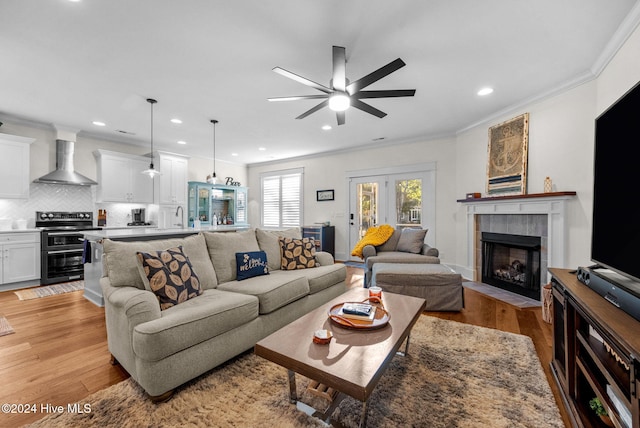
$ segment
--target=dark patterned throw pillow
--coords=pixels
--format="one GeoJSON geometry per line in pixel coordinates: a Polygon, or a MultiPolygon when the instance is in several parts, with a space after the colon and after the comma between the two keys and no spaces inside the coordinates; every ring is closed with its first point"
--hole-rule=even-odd
{"type": "Polygon", "coordinates": [[[182,246],[152,253],[136,252],[145,286],[155,294],[159,301],[161,310],[167,309],[203,293],[200,282],[188,258],[183,251],[182,246]]]}
{"type": "Polygon", "coordinates": [[[315,240],[312,238],[307,238],[297,239],[293,238],[279,237],[282,258],[281,261],[281,270],[292,270],[310,268],[318,266],[315,256],[316,252],[315,240]]]}
{"type": "Polygon", "coordinates": [[[257,276],[269,274],[269,270],[265,251],[253,251],[251,252],[240,252],[236,253],[236,262],[237,270],[236,274],[238,282],[239,281],[257,276]]]}

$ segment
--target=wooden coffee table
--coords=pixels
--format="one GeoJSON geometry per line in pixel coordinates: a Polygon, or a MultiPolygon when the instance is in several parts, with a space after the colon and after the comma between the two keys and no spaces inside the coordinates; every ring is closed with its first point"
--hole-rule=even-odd
{"type": "Polygon", "coordinates": [[[419,298],[390,293],[383,293],[383,303],[390,316],[389,323],[382,328],[374,330],[357,330],[340,327],[327,318],[329,309],[338,303],[362,301],[368,297],[368,289],[357,288],[351,290],[284,327],[258,342],[254,347],[255,354],[284,367],[288,372],[291,403],[298,404],[296,388],[295,373],[300,374],[338,392],[332,403],[324,413],[316,412],[315,416],[319,416],[327,422],[344,394],[363,402],[360,422],[360,426],[366,426],[367,410],[367,401],[390,362],[397,353],[404,355],[408,352],[410,332],[426,306],[426,300],[419,298]],[[319,329],[327,329],[332,331],[334,336],[329,345],[316,344],[312,342],[314,331],[319,329]],[[404,353],[397,352],[406,340],[404,353]]]}

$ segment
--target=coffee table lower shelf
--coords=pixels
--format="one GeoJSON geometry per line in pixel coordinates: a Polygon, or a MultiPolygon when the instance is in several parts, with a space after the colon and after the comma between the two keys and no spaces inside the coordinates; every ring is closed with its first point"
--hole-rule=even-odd
{"type": "Polygon", "coordinates": [[[396,354],[403,356],[408,355],[411,330],[426,307],[426,300],[419,298],[389,293],[385,293],[383,297],[384,305],[391,316],[389,324],[380,329],[368,331],[354,331],[337,326],[327,318],[327,309],[338,303],[348,301],[357,301],[367,296],[368,289],[352,289],[322,307],[316,309],[258,342],[255,347],[256,354],[287,369],[289,388],[290,402],[306,413],[330,423],[331,415],[347,395],[363,403],[360,418],[360,427],[366,427],[370,396],[389,364],[396,354]],[[298,400],[296,381],[296,373],[311,379],[310,393],[329,399],[330,403],[326,410],[320,411],[298,400]],[[313,332],[319,328],[331,329],[334,336],[329,345],[320,345],[312,342],[313,332]],[[366,362],[362,370],[353,370],[353,366],[366,362]],[[309,338],[308,343],[300,338],[309,338]],[[403,352],[398,350],[405,344],[403,352]]]}
{"type": "MultiPolygon", "coordinates": [[[[298,409],[312,416],[320,419],[328,425],[331,421],[331,416],[341,402],[347,395],[316,380],[310,380],[306,390],[312,394],[328,400],[330,404],[324,411],[314,408],[307,404],[298,400],[295,372],[291,369],[287,369],[290,392],[290,402],[296,405],[298,409]]],[[[359,427],[366,427],[367,423],[368,407],[368,398],[362,404],[359,427]]],[[[406,339],[404,351],[397,351],[396,356],[406,357],[408,353],[410,338],[409,334],[406,339]]]]}

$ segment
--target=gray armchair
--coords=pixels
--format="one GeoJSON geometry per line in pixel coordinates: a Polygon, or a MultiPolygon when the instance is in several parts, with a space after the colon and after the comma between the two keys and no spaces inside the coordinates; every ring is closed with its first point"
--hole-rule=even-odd
{"type": "Polygon", "coordinates": [[[392,236],[383,244],[379,246],[366,245],[363,249],[363,256],[365,264],[365,271],[364,286],[368,288],[371,282],[373,266],[376,263],[421,263],[440,264],[439,250],[424,243],[424,238],[426,231],[422,229],[404,229],[402,230],[395,230],[392,236]]]}

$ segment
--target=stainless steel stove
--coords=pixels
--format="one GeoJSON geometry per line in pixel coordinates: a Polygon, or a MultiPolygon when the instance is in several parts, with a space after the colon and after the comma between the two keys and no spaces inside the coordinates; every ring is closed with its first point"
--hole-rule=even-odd
{"type": "Polygon", "coordinates": [[[82,231],[103,229],[93,225],[93,214],[89,212],[45,212],[37,211],[35,226],[41,229],[41,284],[50,284],[75,280],[84,279],[84,237],[82,231]]]}

